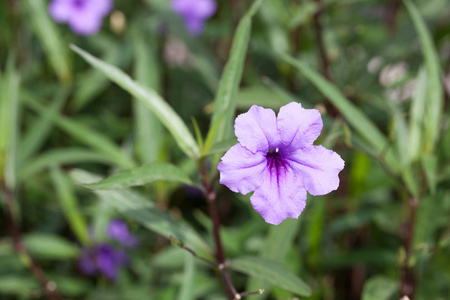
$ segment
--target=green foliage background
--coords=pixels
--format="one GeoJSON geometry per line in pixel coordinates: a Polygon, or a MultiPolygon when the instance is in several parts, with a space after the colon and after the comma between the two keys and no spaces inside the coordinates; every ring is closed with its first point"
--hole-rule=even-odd
{"type": "Polygon", "coordinates": [[[207,204],[199,191],[202,182],[196,165],[207,165],[209,179],[216,181],[222,237],[231,276],[238,291],[266,290],[263,294],[245,299],[400,299],[404,290],[406,271],[414,275],[415,299],[450,299],[450,131],[449,127],[450,59],[450,4],[449,0],[409,1],[312,0],[218,1],[218,10],[200,37],[192,37],[185,30],[181,19],[170,10],[169,0],[114,1],[114,13],[105,19],[101,32],[89,37],[76,36],[66,25],[55,23],[48,14],[46,0],[0,1],[0,158],[2,193],[0,225],[0,299],[46,299],[40,286],[30,272],[27,257],[14,252],[7,215],[8,206],[20,227],[29,255],[35,258],[66,299],[226,299],[219,273],[181,248],[170,244],[171,235],[203,257],[213,259],[215,250],[207,204]],[[232,128],[234,117],[254,104],[276,109],[294,100],[306,107],[321,110],[325,126],[317,142],[339,153],[346,163],[339,190],[323,197],[308,197],[306,208],[298,220],[288,219],[278,226],[266,224],[250,205],[249,195],[241,196],[218,184],[216,166],[222,154],[236,142],[232,128]],[[131,266],[122,270],[116,283],[84,276],[75,263],[81,248],[106,239],[103,229],[112,218],[124,218],[141,241],[139,248],[131,252],[131,266]]]}

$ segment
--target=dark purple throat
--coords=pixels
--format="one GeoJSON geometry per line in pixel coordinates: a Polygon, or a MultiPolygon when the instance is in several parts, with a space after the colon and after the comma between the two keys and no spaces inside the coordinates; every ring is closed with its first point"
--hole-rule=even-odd
{"type": "Polygon", "coordinates": [[[73,6],[77,9],[83,9],[86,3],[86,0],[73,0],[73,6]]]}
{"type": "Polygon", "coordinates": [[[280,152],[278,148],[276,149],[271,149],[266,155],[267,162],[267,166],[269,169],[272,176],[276,176],[279,177],[280,175],[285,173],[287,168],[287,163],[284,158],[283,154],[280,152]]]}

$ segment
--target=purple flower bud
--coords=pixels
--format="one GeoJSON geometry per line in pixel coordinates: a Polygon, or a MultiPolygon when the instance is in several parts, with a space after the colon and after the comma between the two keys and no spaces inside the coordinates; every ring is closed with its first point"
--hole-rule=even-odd
{"type": "Polygon", "coordinates": [[[82,35],[89,35],[97,33],[100,29],[102,24],[102,20],[111,10],[113,5],[112,0],[53,0],[49,5],[48,9],[50,14],[55,21],[61,23],[68,23],[72,30],[76,33],[82,35]]]}
{"type": "Polygon", "coordinates": [[[171,5],[173,10],[179,15],[183,18],[186,28],[191,34],[196,36],[201,34],[203,30],[204,25],[205,21],[209,18],[216,12],[217,6],[215,0],[172,0],[171,5]]]}
{"type": "Polygon", "coordinates": [[[106,230],[106,232],[107,236],[115,240],[124,246],[129,247],[135,247],[138,243],[138,241],[136,237],[129,232],[127,225],[123,220],[115,219],[110,222],[106,230]]]}

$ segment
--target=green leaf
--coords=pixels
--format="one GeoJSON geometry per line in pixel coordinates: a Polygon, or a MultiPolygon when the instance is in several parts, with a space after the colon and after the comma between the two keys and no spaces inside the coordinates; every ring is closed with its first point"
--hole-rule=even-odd
{"type": "MultiPolygon", "coordinates": [[[[106,90],[112,84],[103,74],[103,73],[96,69],[90,69],[78,75],[77,73],[76,88],[74,91],[73,97],[69,103],[69,108],[73,113],[81,111],[84,108],[89,104],[97,99],[100,94],[106,90]]],[[[109,39],[100,39],[100,36],[96,36],[95,38],[103,61],[118,66],[125,66],[127,62],[127,55],[124,55],[126,45],[114,43],[114,41],[109,39]]]]}
{"type": "Polygon", "coordinates": [[[19,151],[18,156],[18,162],[20,167],[27,165],[31,162],[26,160],[38,150],[44,143],[50,132],[52,128],[53,123],[51,115],[59,113],[67,99],[69,92],[69,88],[63,87],[58,89],[53,100],[48,106],[48,111],[40,116],[37,120],[30,125],[25,133],[21,142],[19,151]]]}
{"type": "Polygon", "coordinates": [[[280,54],[280,57],[285,61],[295,67],[310,81],[314,84],[319,91],[336,107],[347,121],[360,136],[364,138],[367,143],[371,145],[378,155],[384,156],[387,166],[397,173],[400,167],[398,161],[399,161],[388,143],[386,136],[382,134],[372,121],[366,117],[362,111],[354,105],[341,93],[337,87],[328,81],[322,76],[311,68],[299,60],[285,54],[280,54]]]}
{"type": "Polygon", "coordinates": [[[78,202],[73,189],[73,184],[70,180],[65,173],[63,173],[59,167],[53,164],[50,170],[50,175],[56,190],[61,207],[71,229],[77,237],[80,243],[86,245],[89,243],[88,232],[86,221],[81,212],[78,205],[78,202]]]}
{"type": "Polygon", "coordinates": [[[17,295],[23,297],[27,297],[27,298],[31,297],[33,291],[39,288],[39,283],[31,276],[20,276],[9,274],[8,275],[0,277],[0,295],[4,294],[9,295],[17,295]]]}
{"type": "Polygon", "coordinates": [[[194,185],[187,175],[179,168],[169,163],[159,162],[142,165],[143,166],[120,172],[109,177],[97,183],[82,185],[85,187],[90,189],[99,190],[123,189],[125,188],[135,186],[140,186],[159,180],[178,182],[188,185],[194,185]]]}
{"type": "Polygon", "coordinates": [[[42,0],[25,0],[28,9],[27,13],[32,23],[32,29],[35,30],[44,48],[52,66],[62,82],[67,83],[71,81],[71,69],[69,65],[67,48],[63,42],[64,40],[61,36],[56,28],[57,24],[51,19],[47,9],[47,3],[42,0]]]}
{"type": "Polygon", "coordinates": [[[399,290],[399,285],[397,281],[383,276],[378,276],[370,278],[365,284],[362,296],[362,300],[388,300],[399,290]]]}
{"type": "Polygon", "coordinates": [[[28,164],[24,166],[18,170],[18,177],[20,180],[24,180],[42,171],[47,169],[49,165],[55,164],[56,165],[61,165],[81,163],[85,163],[89,162],[107,164],[114,164],[113,160],[100,153],[89,150],[78,148],[65,148],[63,149],[58,149],[50,150],[42,154],[37,157],[33,157],[28,164]]]}
{"type": "Polygon", "coordinates": [[[193,299],[195,278],[195,257],[190,253],[186,251],[185,254],[185,263],[183,279],[180,291],[179,292],[177,299],[180,300],[191,300],[193,299]]]}
{"type": "Polygon", "coordinates": [[[404,0],[405,5],[412,19],[414,25],[419,36],[425,61],[425,65],[427,77],[427,101],[425,109],[424,123],[425,127],[424,134],[424,149],[426,153],[433,153],[439,137],[440,129],[440,123],[442,118],[443,106],[443,88],[441,79],[440,60],[431,35],[427,28],[425,23],[414,3],[409,0],[404,0]]]}
{"type": "Polygon", "coordinates": [[[33,97],[27,96],[26,101],[29,106],[40,114],[48,114],[56,124],[63,130],[79,141],[89,146],[108,157],[110,159],[117,165],[124,168],[130,168],[135,165],[134,161],[112,142],[108,137],[93,130],[83,124],[58,114],[53,113],[47,108],[34,99],[33,97]]]}
{"type": "Polygon", "coordinates": [[[74,244],[60,237],[54,235],[39,233],[29,234],[24,237],[24,243],[31,255],[44,259],[73,259],[77,257],[79,253],[79,248],[74,244]]]}
{"type": "Polygon", "coordinates": [[[237,138],[234,137],[234,138],[220,142],[212,146],[207,153],[203,154],[205,156],[209,155],[214,154],[225,152],[233,146],[238,143],[237,138]]]}
{"type": "Polygon", "coordinates": [[[17,145],[19,126],[18,122],[19,106],[19,99],[20,81],[19,76],[16,72],[15,67],[15,58],[11,55],[8,60],[5,74],[3,74],[3,78],[0,78],[0,181],[4,180],[6,185],[12,190],[13,190],[16,184],[16,172],[17,166],[16,161],[17,145]]]}
{"type": "Polygon", "coordinates": [[[410,111],[409,127],[408,148],[408,155],[410,163],[416,162],[419,158],[423,150],[424,138],[424,113],[426,105],[427,99],[426,93],[427,83],[427,76],[425,71],[421,69],[418,74],[416,82],[415,94],[412,100],[410,111]]]}
{"type": "Polygon", "coordinates": [[[311,288],[293,273],[283,265],[277,262],[263,258],[257,257],[242,257],[230,260],[230,268],[248,275],[251,276],[266,280],[269,283],[301,296],[311,296],[311,288]]]}
{"type": "Polygon", "coordinates": [[[147,108],[151,110],[160,121],[171,133],[181,150],[188,156],[192,158],[198,158],[199,150],[194,138],[188,129],[186,125],[175,111],[152,89],[144,86],[134,81],[127,75],[117,68],[98,59],[81,49],[71,44],[71,49],[78,53],[80,55],[91,65],[101,71],[111,80],[117,84],[139,100],[146,104],[147,108]]]}
{"type": "MultiPolygon", "coordinates": [[[[204,143],[207,144],[213,144],[222,141],[231,137],[231,131],[236,104],[236,96],[241,79],[244,66],[245,57],[250,37],[253,16],[264,0],[256,0],[248,11],[241,20],[239,24],[234,37],[229,59],[222,74],[217,93],[214,102],[214,109],[210,129],[207,135],[207,140],[212,139],[213,143],[204,143]],[[214,133],[211,129],[215,126],[219,127],[214,133]]],[[[206,153],[209,149],[205,149],[206,153]]]]}
{"type": "Polygon", "coordinates": [[[241,89],[237,94],[236,98],[236,102],[237,108],[244,109],[249,109],[253,105],[257,105],[262,106],[266,108],[278,109],[282,106],[288,104],[294,100],[282,96],[279,91],[273,90],[275,89],[265,85],[256,85],[241,89]]]}
{"type": "MultiPolygon", "coordinates": [[[[97,196],[120,212],[132,219],[140,223],[145,227],[168,238],[173,236],[182,241],[188,246],[196,251],[201,251],[201,253],[208,253],[212,252],[200,237],[188,224],[176,219],[167,213],[154,206],[155,205],[146,200],[139,194],[130,190],[122,189],[124,190],[109,190],[105,191],[99,190],[93,191],[97,196]]],[[[84,185],[101,180],[99,176],[80,170],[74,170],[70,173],[74,181],[84,185]]]]}
{"type": "MultiPolygon", "coordinates": [[[[134,124],[136,135],[136,147],[138,155],[145,164],[159,160],[164,147],[164,130],[161,123],[151,110],[147,109],[146,104],[138,99],[133,99],[134,124]]],[[[160,68],[156,52],[156,38],[137,27],[132,36],[132,42],[134,53],[134,71],[136,80],[150,87],[158,93],[161,87],[160,68]]]]}
{"type": "MultiPolygon", "coordinates": [[[[273,261],[284,261],[300,227],[299,224],[299,220],[293,219],[287,219],[280,224],[281,225],[269,227],[269,232],[265,238],[263,246],[261,247],[260,256],[273,261]]],[[[246,290],[251,291],[255,291],[262,288],[265,290],[265,293],[248,297],[250,299],[261,299],[266,298],[269,294],[270,286],[261,278],[250,278],[247,284],[246,290]]]]}

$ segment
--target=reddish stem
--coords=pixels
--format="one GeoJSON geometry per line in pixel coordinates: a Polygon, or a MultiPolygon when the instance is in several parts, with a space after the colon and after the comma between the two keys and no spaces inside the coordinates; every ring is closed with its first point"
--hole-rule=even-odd
{"type": "Polygon", "coordinates": [[[26,260],[28,266],[35,277],[39,282],[48,298],[48,299],[53,300],[63,300],[56,288],[56,284],[53,282],[48,280],[43,270],[39,264],[29,255],[23,241],[20,229],[15,220],[12,207],[13,205],[14,199],[12,191],[9,189],[3,180],[1,184],[3,197],[5,201],[6,212],[9,225],[13,242],[13,246],[15,251],[18,255],[26,260]]]}

